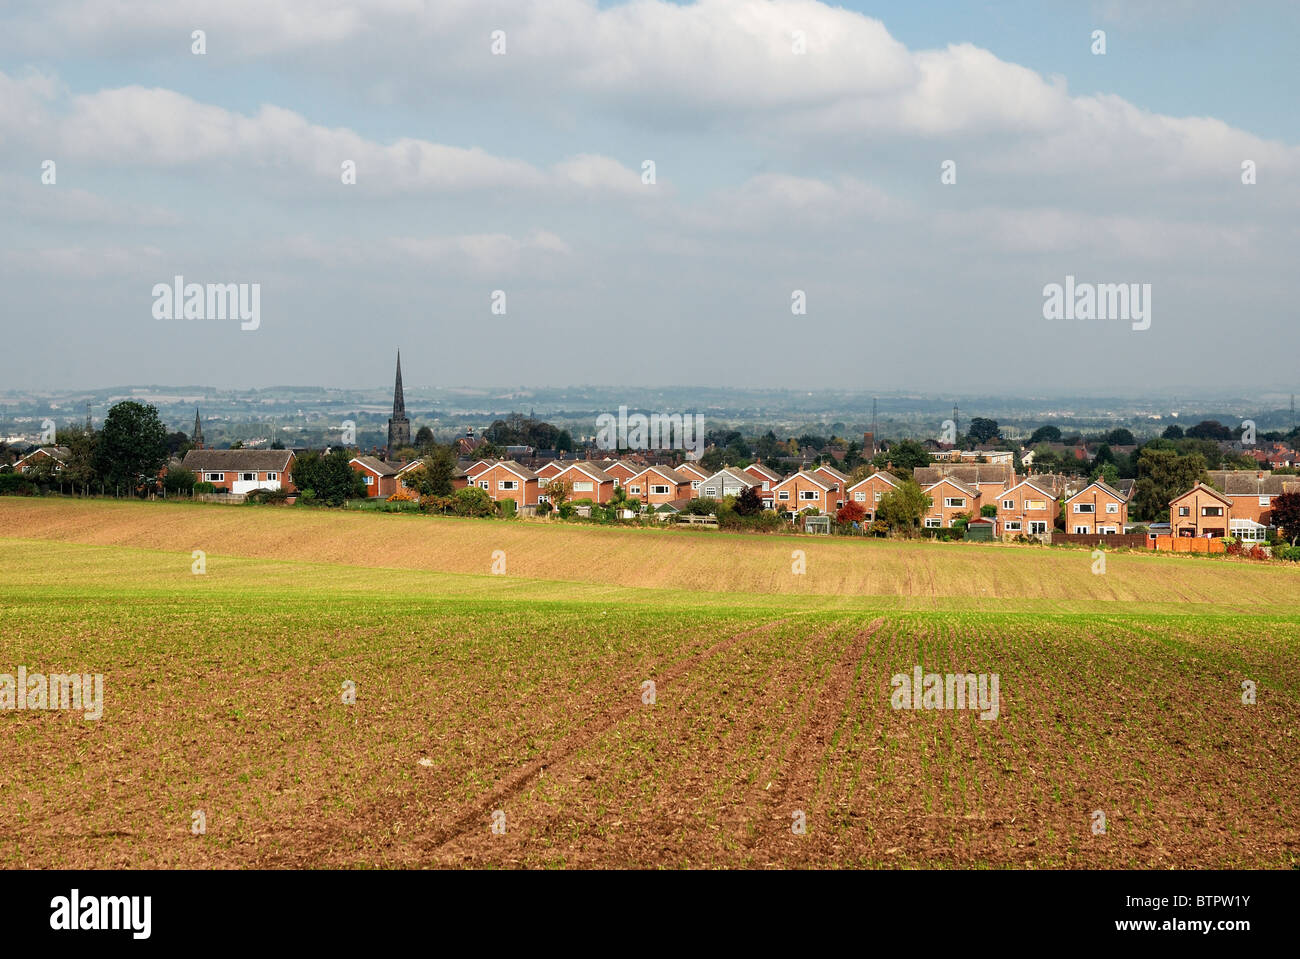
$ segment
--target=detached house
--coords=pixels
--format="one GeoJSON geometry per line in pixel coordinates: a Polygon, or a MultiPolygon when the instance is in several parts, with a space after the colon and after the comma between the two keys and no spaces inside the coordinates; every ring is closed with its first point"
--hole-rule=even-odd
{"type": "Polygon", "coordinates": [[[752,477],[738,470],[727,468],[719,471],[702,480],[697,491],[697,498],[722,499],[728,496],[738,496],[746,489],[759,485],[758,481],[752,477]]]}
{"type": "Polygon", "coordinates": [[[1069,533],[1089,535],[1114,535],[1122,533],[1127,520],[1127,497],[1117,490],[1100,481],[1094,481],[1065,501],[1066,529],[1069,533]]]}
{"type": "Polygon", "coordinates": [[[371,456],[360,456],[352,459],[349,464],[353,470],[361,475],[366,485],[366,494],[367,498],[389,497],[396,493],[398,469],[383,461],[371,456]]]}
{"type": "Polygon", "coordinates": [[[1220,471],[1209,471],[1210,480],[1224,491],[1199,483],[1193,488],[1170,502],[1170,522],[1172,535],[1178,536],[1235,537],[1243,541],[1261,542],[1266,539],[1268,530],[1272,525],[1272,500],[1292,487],[1300,491],[1300,482],[1295,477],[1251,471],[1220,471]]]}
{"type": "Polygon", "coordinates": [[[980,501],[980,491],[950,478],[944,478],[923,490],[931,500],[931,505],[923,515],[923,527],[928,528],[950,528],[954,520],[962,516],[968,519],[979,517],[980,501]]]}
{"type": "Polygon", "coordinates": [[[612,498],[615,485],[614,478],[589,462],[575,462],[559,472],[553,479],[568,481],[572,486],[571,500],[589,499],[598,505],[606,504],[612,498]]]}
{"type": "Polygon", "coordinates": [[[1202,483],[1198,483],[1190,490],[1170,501],[1170,523],[1172,536],[1185,537],[1205,537],[1218,538],[1228,536],[1229,514],[1233,502],[1222,493],[1202,483]]]}
{"type": "Polygon", "coordinates": [[[652,466],[643,470],[624,484],[629,497],[638,498],[643,504],[656,507],[663,504],[691,498],[690,480],[673,469],[665,466],[652,466]]]}
{"type": "Polygon", "coordinates": [[[194,473],[199,481],[210,483],[219,490],[236,494],[243,494],[259,489],[296,491],[290,477],[295,456],[291,450],[215,449],[193,449],[187,452],[182,462],[183,468],[194,473]]]}
{"type": "Polygon", "coordinates": [[[897,477],[887,471],[879,471],[847,488],[845,501],[858,503],[867,510],[866,521],[874,521],[877,507],[886,492],[900,488],[901,482],[897,477]]]}
{"type": "Polygon", "coordinates": [[[835,505],[831,512],[845,505],[846,488],[848,484],[848,478],[845,474],[834,468],[824,464],[811,471],[811,475],[815,476],[827,483],[832,489],[833,496],[831,498],[835,505]]]}
{"type": "Polygon", "coordinates": [[[690,481],[692,493],[692,497],[697,497],[700,484],[711,475],[709,471],[705,469],[696,462],[689,461],[677,467],[676,471],[681,475],[687,477],[690,481]]]}
{"type": "Polygon", "coordinates": [[[477,472],[469,483],[485,491],[494,502],[500,502],[511,498],[519,508],[536,506],[539,501],[539,484],[537,475],[515,461],[507,460],[493,463],[486,468],[477,472]]]}
{"type": "Polygon", "coordinates": [[[775,509],[780,512],[789,512],[799,513],[811,507],[822,513],[834,513],[837,493],[834,483],[806,471],[799,471],[776,485],[774,489],[775,495],[775,509]]]}
{"type": "Polygon", "coordinates": [[[39,448],[30,452],[19,459],[13,465],[14,471],[18,473],[26,473],[44,462],[52,462],[55,474],[60,471],[72,453],[68,447],[56,446],[39,448]]]}
{"type": "Polygon", "coordinates": [[[1058,510],[1058,498],[1056,494],[1041,486],[1033,479],[1027,479],[998,495],[997,501],[996,532],[1004,536],[1009,535],[1037,536],[1049,533],[1053,529],[1058,510]]]}
{"type": "Polygon", "coordinates": [[[616,486],[626,486],[629,481],[643,471],[646,467],[623,459],[605,464],[597,464],[605,473],[613,478],[616,486]]]}

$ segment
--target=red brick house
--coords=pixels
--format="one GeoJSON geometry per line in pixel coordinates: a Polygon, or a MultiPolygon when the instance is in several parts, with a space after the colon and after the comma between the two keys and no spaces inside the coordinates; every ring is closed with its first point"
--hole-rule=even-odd
{"type": "Polygon", "coordinates": [[[1041,486],[1033,479],[1027,479],[997,495],[997,512],[995,533],[1004,536],[1036,536],[1050,533],[1054,527],[1059,500],[1056,494],[1041,486]]]}
{"type": "Polygon", "coordinates": [[[613,477],[588,462],[575,462],[562,470],[553,479],[558,480],[566,480],[572,484],[571,501],[589,499],[598,505],[603,505],[612,498],[615,485],[613,477]]]}
{"type": "Polygon", "coordinates": [[[193,449],[187,452],[182,462],[183,468],[194,473],[198,481],[210,483],[218,490],[242,495],[257,489],[297,491],[291,479],[294,454],[290,450],[215,449],[193,449]]]}
{"type": "Polygon", "coordinates": [[[540,488],[537,475],[516,462],[507,460],[493,463],[486,469],[480,471],[472,478],[471,483],[486,492],[494,502],[500,502],[506,499],[514,500],[517,508],[534,507],[539,503],[540,488]]]}
{"type": "Polygon", "coordinates": [[[805,471],[800,471],[778,483],[774,488],[774,508],[778,511],[799,513],[808,508],[812,508],[823,514],[833,514],[837,508],[836,504],[838,492],[835,482],[805,471]]]}
{"type": "Polygon", "coordinates": [[[398,484],[397,476],[398,469],[383,461],[371,456],[360,456],[352,459],[349,464],[353,470],[361,475],[366,486],[366,498],[390,497],[396,493],[398,484]]]}
{"type": "Polygon", "coordinates": [[[944,478],[924,489],[925,494],[931,498],[931,505],[923,515],[922,525],[926,528],[950,528],[954,520],[963,515],[968,519],[980,516],[980,494],[977,489],[965,485],[952,478],[944,478]]]}
{"type": "Polygon", "coordinates": [[[846,491],[845,502],[856,502],[867,510],[866,520],[869,522],[875,519],[876,508],[886,492],[900,488],[901,482],[897,477],[887,471],[877,471],[868,477],[853,484],[846,491]]]}
{"type": "Polygon", "coordinates": [[[664,466],[652,466],[645,469],[624,484],[629,497],[638,498],[643,504],[656,507],[663,504],[690,498],[691,494],[690,479],[671,468],[664,466]]]}
{"type": "Polygon", "coordinates": [[[53,472],[58,473],[62,468],[72,451],[67,447],[57,446],[40,447],[28,453],[13,463],[13,470],[18,473],[25,473],[35,468],[40,463],[47,460],[53,462],[53,472]]]}
{"type": "Polygon", "coordinates": [[[1113,535],[1122,534],[1128,517],[1127,511],[1128,501],[1124,495],[1101,481],[1094,481],[1065,501],[1065,520],[1067,533],[1093,535],[1113,535]]]}
{"type": "Polygon", "coordinates": [[[1230,514],[1233,504],[1231,499],[1224,494],[1202,483],[1197,483],[1193,488],[1170,501],[1170,520],[1171,534],[1176,537],[1201,537],[1220,538],[1228,535],[1230,514]]]}

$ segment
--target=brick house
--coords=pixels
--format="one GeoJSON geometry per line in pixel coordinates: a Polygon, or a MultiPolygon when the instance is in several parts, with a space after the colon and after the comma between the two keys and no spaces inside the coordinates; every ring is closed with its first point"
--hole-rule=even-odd
{"type": "Polygon", "coordinates": [[[1193,488],[1170,501],[1170,525],[1172,535],[1176,537],[1206,537],[1215,538],[1228,536],[1230,513],[1233,504],[1230,498],[1209,486],[1198,482],[1193,488]]]}
{"type": "Polygon", "coordinates": [[[730,468],[724,468],[702,480],[697,491],[697,497],[721,500],[728,496],[738,496],[746,489],[760,484],[757,480],[744,472],[730,468]]]}
{"type": "Polygon", "coordinates": [[[545,463],[534,472],[537,477],[540,485],[544,488],[546,484],[566,468],[562,463],[555,461],[545,463]]]}
{"type": "Polygon", "coordinates": [[[850,486],[846,491],[846,502],[856,502],[867,510],[866,521],[874,521],[878,504],[886,492],[900,488],[901,482],[897,477],[886,471],[878,471],[850,486]]]}
{"type": "Polygon", "coordinates": [[[674,468],[679,474],[688,478],[691,485],[691,497],[698,497],[698,490],[702,481],[708,478],[711,473],[696,462],[688,461],[674,468]]]}
{"type": "Polygon", "coordinates": [[[481,470],[470,480],[471,484],[485,491],[495,503],[508,499],[514,500],[517,508],[534,507],[538,504],[540,493],[538,476],[512,459],[491,463],[486,469],[481,470]]]}
{"type": "Polygon", "coordinates": [[[552,479],[565,480],[572,484],[571,501],[589,499],[599,505],[605,504],[612,498],[615,485],[614,478],[589,462],[575,462],[562,470],[552,479]]]}
{"type": "Polygon", "coordinates": [[[625,485],[634,477],[644,471],[645,467],[639,464],[632,463],[626,460],[619,460],[600,467],[605,473],[613,478],[616,486],[625,485]]]}
{"type": "Polygon", "coordinates": [[[371,456],[359,456],[352,459],[349,464],[353,470],[361,475],[366,485],[366,496],[370,498],[389,497],[396,493],[398,484],[398,469],[383,461],[371,456]]]}
{"type": "Polygon", "coordinates": [[[25,473],[35,468],[45,459],[53,462],[53,472],[58,473],[63,467],[71,453],[69,447],[55,446],[37,448],[14,462],[13,466],[14,472],[25,473]]]}
{"type": "Polygon", "coordinates": [[[787,511],[798,513],[812,507],[822,513],[834,513],[837,491],[834,483],[805,471],[800,471],[783,480],[774,487],[774,508],[781,513],[787,511]]]}
{"type": "Polygon", "coordinates": [[[643,504],[656,507],[663,504],[690,498],[691,490],[690,479],[671,468],[664,466],[652,466],[643,470],[624,484],[630,497],[638,498],[643,504]]]}
{"type": "Polygon", "coordinates": [[[945,478],[923,489],[925,493],[931,500],[930,506],[923,515],[922,524],[924,528],[951,528],[954,520],[963,515],[968,519],[980,516],[980,491],[951,478],[945,478]]]}
{"type": "Polygon", "coordinates": [[[936,463],[928,467],[916,468],[912,478],[924,489],[944,479],[952,479],[966,487],[978,491],[981,504],[993,503],[1002,492],[1016,485],[1019,480],[1012,465],[1001,463],[975,464],[958,463],[936,463]]]}
{"type": "Polygon", "coordinates": [[[996,534],[1004,536],[1024,535],[1029,536],[1048,534],[1053,530],[1058,511],[1059,496],[1037,483],[1035,479],[1027,479],[997,495],[996,534]]]}
{"type": "Polygon", "coordinates": [[[257,489],[297,491],[291,479],[294,454],[289,450],[263,450],[241,449],[218,450],[208,449],[190,449],[182,461],[183,468],[194,473],[198,481],[210,483],[218,490],[242,495],[257,489]]]}
{"type": "Polygon", "coordinates": [[[1065,520],[1067,533],[1093,535],[1113,535],[1122,534],[1128,518],[1127,510],[1128,500],[1123,494],[1101,481],[1095,481],[1065,500],[1065,520]]]}

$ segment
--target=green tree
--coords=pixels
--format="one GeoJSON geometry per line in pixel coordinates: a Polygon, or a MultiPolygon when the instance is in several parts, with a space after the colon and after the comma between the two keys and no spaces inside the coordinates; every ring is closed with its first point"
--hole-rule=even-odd
{"type": "Polygon", "coordinates": [[[1043,425],[1038,428],[1031,434],[1027,445],[1034,447],[1043,443],[1060,442],[1062,434],[1059,428],[1053,425],[1043,425]]]}
{"type": "Polygon", "coordinates": [[[171,467],[164,476],[164,490],[169,493],[191,493],[197,481],[196,475],[191,471],[182,467],[171,467]]]}
{"type": "Polygon", "coordinates": [[[1138,474],[1134,495],[1135,518],[1150,521],[1160,520],[1167,516],[1169,502],[1177,496],[1189,490],[1198,482],[1208,483],[1205,461],[1198,453],[1183,457],[1173,450],[1148,448],[1143,448],[1138,461],[1138,474]]]}
{"type": "Polygon", "coordinates": [[[909,476],[912,470],[930,465],[931,461],[929,452],[917,440],[905,439],[891,445],[888,450],[878,454],[871,463],[881,470],[892,464],[893,473],[904,477],[909,476]]]}
{"type": "Polygon", "coordinates": [[[763,510],[763,503],[756,485],[744,489],[736,499],[733,509],[739,516],[751,516],[760,514],[763,510]]]}
{"type": "Polygon", "coordinates": [[[93,430],[87,430],[82,426],[65,427],[59,434],[59,443],[70,450],[58,479],[85,493],[98,479],[96,468],[99,434],[93,430]]]}
{"type": "Polygon", "coordinates": [[[976,444],[982,444],[989,443],[999,435],[999,427],[997,421],[982,417],[973,417],[969,424],[967,436],[976,444]]]}
{"type": "Polygon", "coordinates": [[[290,471],[292,483],[301,491],[311,490],[317,500],[334,507],[341,506],[347,499],[365,498],[366,488],[362,476],[350,467],[351,454],[346,450],[337,448],[324,457],[313,450],[296,459],[290,471]]]}
{"type": "Polygon", "coordinates": [[[453,490],[452,478],[455,471],[455,458],[450,447],[436,445],[427,449],[422,459],[421,465],[407,472],[402,478],[403,483],[423,496],[451,497],[453,490]]]}
{"type": "Polygon", "coordinates": [[[1169,424],[1162,433],[1162,439],[1173,440],[1183,439],[1184,435],[1182,428],[1176,424],[1169,424]]]}
{"type": "Polygon", "coordinates": [[[1119,468],[1113,463],[1107,462],[1097,465],[1092,474],[1090,479],[1094,481],[1099,480],[1113,487],[1120,478],[1119,468]]]}
{"type": "Polygon", "coordinates": [[[423,449],[428,447],[434,445],[435,441],[434,433],[430,427],[426,425],[420,427],[417,431],[415,437],[415,446],[423,449]]]}
{"type": "Polygon", "coordinates": [[[1188,429],[1185,435],[1190,438],[1220,441],[1225,441],[1233,439],[1233,433],[1231,429],[1223,425],[1216,420],[1203,421],[1188,429]]]}
{"type": "Polygon", "coordinates": [[[1113,446],[1130,446],[1136,444],[1136,440],[1131,431],[1124,428],[1116,428],[1107,433],[1105,437],[1105,442],[1113,446]]]}
{"type": "Polygon", "coordinates": [[[876,520],[884,524],[890,531],[909,536],[913,535],[919,530],[922,517],[931,504],[931,499],[914,480],[908,479],[903,481],[898,488],[887,491],[876,506],[876,520]]]}
{"type": "Polygon", "coordinates": [[[452,496],[453,504],[453,510],[456,515],[478,517],[489,516],[495,514],[495,505],[486,491],[474,486],[469,486],[456,491],[452,496]]]}
{"type": "Polygon", "coordinates": [[[153,486],[168,457],[167,433],[155,407],[134,401],[121,401],[109,410],[99,437],[96,455],[96,471],[109,488],[120,488],[133,492],[139,486],[153,486]]]}

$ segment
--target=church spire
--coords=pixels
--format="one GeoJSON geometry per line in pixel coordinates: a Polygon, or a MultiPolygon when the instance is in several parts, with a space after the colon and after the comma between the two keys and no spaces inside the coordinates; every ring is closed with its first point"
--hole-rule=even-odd
{"type": "Polygon", "coordinates": [[[410,424],[405,412],[404,395],[402,381],[399,350],[398,352],[394,393],[393,414],[389,421],[388,432],[387,455],[392,456],[398,449],[411,446],[411,437],[410,424]]]}
{"type": "Polygon", "coordinates": [[[198,408],[196,411],[193,433],[191,439],[195,449],[205,449],[205,443],[200,421],[198,408]]]}

